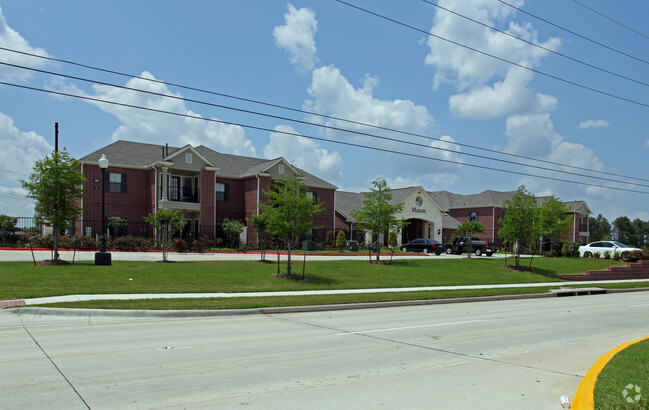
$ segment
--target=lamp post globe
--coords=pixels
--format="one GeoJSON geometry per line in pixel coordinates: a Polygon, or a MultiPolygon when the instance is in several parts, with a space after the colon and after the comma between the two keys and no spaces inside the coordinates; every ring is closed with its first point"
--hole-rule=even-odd
{"type": "Polygon", "coordinates": [[[98,164],[101,170],[102,177],[101,182],[101,210],[102,208],[101,214],[102,222],[101,243],[100,252],[95,253],[95,265],[111,265],[111,254],[106,251],[106,228],[105,205],[105,186],[106,188],[105,177],[106,169],[108,168],[109,162],[104,153],[100,158],[98,164]]]}

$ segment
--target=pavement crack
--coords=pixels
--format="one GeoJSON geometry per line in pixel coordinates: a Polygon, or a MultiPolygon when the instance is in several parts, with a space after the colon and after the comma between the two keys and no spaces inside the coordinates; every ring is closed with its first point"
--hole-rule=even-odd
{"type": "Polygon", "coordinates": [[[54,367],[63,378],[69,385],[75,393],[88,409],[92,409],[91,408],[80,393],[57,365],[49,354],[45,350],[27,328],[22,318],[22,315],[19,314],[22,326],[25,331],[30,337],[41,351],[54,367]]]}

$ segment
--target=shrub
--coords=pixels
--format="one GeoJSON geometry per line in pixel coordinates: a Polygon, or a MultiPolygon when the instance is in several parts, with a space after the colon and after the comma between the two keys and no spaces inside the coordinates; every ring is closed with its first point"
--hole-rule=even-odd
{"type": "Polygon", "coordinates": [[[346,246],[346,241],[347,241],[345,233],[343,231],[339,231],[336,240],[336,248],[343,250],[346,246]]]}
{"type": "Polygon", "coordinates": [[[604,254],[604,259],[608,260],[609,259],[611,258],[611,252],[609,251],[605,251],[604,254]]]}
{"type": "Polygon", "coordinates": [[[600,258],[601,256],[600,252],[594,252],[593,255],[594,258],[600,258]]]}
{"type": "Polygon", "coordinates": [[[176,252],[185,252],[187,248],[185,241],[184,241],[181,239],[174,239],[173,241],[173,245],[176,252]]]}
{"type": "Polygon", "coordinates": [[[572,252],[571,251],[570,246],[568,243],[564,243],[562,246],[561,252],[562,256],[567,257],[572,256],[572,252]]]}
{"type": "Polygon", "coordinates": [[[617,252],[614,252],[613,256],[613,260],[618,261],[620,260],[620,253],[616,251],[617,252]]]}
{"type": "Polygon", "coordinates": [[[145,250],[149,248],[150,242],[145,238],[129,236],[121,236],[109,242],[109,248],[118,250],[127,251],[145,250]]]}
{"type": "Polygon", "coordinates": [[[329,247],[333,247],[335,243],[335,234],[333,230],[329,230],[326,235],[325,244],[325,245],[329,247]]]}
{"type": "Polygon", "coordinates": [[[579,242],[574,242],[571,244],[571,248],[572,256],[577,257],[579,257],[579,248],[581,245],[581,243],[579,242]]]}

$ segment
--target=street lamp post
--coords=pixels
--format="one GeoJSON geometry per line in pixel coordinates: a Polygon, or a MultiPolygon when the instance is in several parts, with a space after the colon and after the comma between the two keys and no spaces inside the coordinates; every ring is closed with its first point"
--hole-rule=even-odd
{"type": "Polygon", "coordinates": [[[102,210],[101,214],[102,218],[102,235],[100,251],[95,253],[95,265],[111,265],[111,254],[108,252],[106,252],[106,239],[105,206],[105,175],[109,162],[104,153],[102,156],[99,160],[98,164],[101,170],[102,178],[102,185],[101,189],[102,195],[102,204],[101,206],[102,210]]]}

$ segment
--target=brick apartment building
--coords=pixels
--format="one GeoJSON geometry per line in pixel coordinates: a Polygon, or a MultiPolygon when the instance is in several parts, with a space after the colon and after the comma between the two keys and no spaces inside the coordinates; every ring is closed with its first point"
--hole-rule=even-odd
{"type": "MultiPolygon", "coordinates": [[[[504,215],[504,203],[514,195],[516,191],[503,192],[488,190],[478,194],[468,195],[455,194],[447,191],[430,192],[421,187],[411,187],[391,190],[393,204],[404,204],[403,211],[397,216],[410,222],[403,231],[400,239],[402,244],[417,238],[428,238],[444,242],[448,241],[460,223],[473,220],[481,222],[487,229],[486,233],[476,235],[482,240],[499,244],[501,241],[498,235],[499,221],[504,215]]],[[[370,240],[364,237],[360,238],[354,233],[354,220],[350,216],[351,211],[362,206],[365,193],[337,192],[336,193],[336,228],[360,240],[370,240]]],[[[588,218],[592,213],[584,201],[566,202],[572,220],[569,232],[561,237],[561,241],[587,243],[589,235],[588,218]]],[[[536,197],[540,204],[546,197],[536,197]]]]}
{"type": "MultiPolygon", "coordinates": [[[[82,214],[78,223],[78,232],[88,236],[93,236],[101,231],[101,202],[102,198],[101,171],[97,162],[104,154],[109,161],[105,179],[105,217],[118,216],[129,221],[122,234],[149,236],[153,234],[151,227],[144,223],[143,218],[157,209],[169,208],[183,211],[187,222],[182,235],[217,237],[218,228],[225,218],[243,221],[259,212],[258,204],[265,200],[264,192],[270,189],[272,183],[286,175],[299,174],[316,201],[322,204],[322,211],[314,217],[314,225],[321,227],[313,232],[314,240],[324,241],[326,232],[334,227],[334,198],[335,186],[306,172],[297,169],[282,158],[268,160],[220,153],[203,146],[194,147],[189,144],[181,148],[125,141],[120,140],[93,152],[80,159],[82,172],[86,179],[84,186],[85,196],[81,202],[82,214]]],[[[254,230],[249,226],[244,234],[246,238],[254,238],[254,230]]]]}
{"type": "MultiPolygon", "coordinates": [[[[348,237],[366,241],[350,216],[352,210],[361,208],[365,193],[341,192],[333,185],[315,176],[295,168],[282,158],[270,160],[220,153],[203,146],[194,147],[189,144],[181,148],[125,141],[117,141],[81,158],[81,170],[86,178],[84,189],[86,194],[81,205],[83,212],[77,226],[77,232],[91,237],[101,232],[101,171],[97,162],[105,154],[110,163],[106,171],[105,186],[105,217],[117,216],[127,219],[128,225],[120,234],[139,236],[153,236],[152,228],[144,223],[143,218],[157,209],[169,208],[183,211],[187,222],[182,235],[218,237],[220,225],[225,218],[243,221],[260,211],[258,205],[266,200],[264,193],[282,176],[300,174],[315,201],[322,204],[322,212],[314,216],[314,225],[320,227],[313,232],[313,240],[324,242],[328,230],[345,231],[348,237]]],[[[478,235],[480,239],[499,244],[498,221],[504,214],[504,202],[512,197],[516,191],[501,192],[488,190],[478,194],[462,195],[444,191],[429,192],[422,187],[392,189],[392,202],[405,204],[399,217],[409,222],[399,239],[402,244],[416,238],[429,238],[443,242],[448,241],[459,224],[469,220],[477,220],[487,228],[487,233],[478,235]]],[[[560,239],[565,242],[588,242],[588,217],[592,213],[584,201],[567,202],[572,221],[570,232],[560,239]]],[[[248,226],[243,237],[254,240],[254,230],[248,226]]]]}

